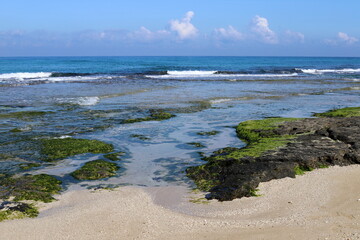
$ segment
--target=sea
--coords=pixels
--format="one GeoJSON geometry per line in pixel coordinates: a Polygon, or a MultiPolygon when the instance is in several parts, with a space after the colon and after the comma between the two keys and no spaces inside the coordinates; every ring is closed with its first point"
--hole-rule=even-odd
{"type": "Polygon", "coordinates": [[[272,117],[313,117],[314,113],[338,108],[360,106],[360,58],[288,57],[1,57],[0,65],[0,174],[50,174],[62,179],[65,184],[89,187],[102,185],[107,186],[129,185],[150,187],[179,185],[192,186],[193,182],[186,177],[186,168],[204,163],[201,157],[221,148],[228,147],[242,147],[246,144],[237,138],[234,127],[242,121],[272,117]],[[49,163],[42,162],[39,153],[38,140],[44,138],[64,138],[67,137],[94,139],[113,144],[117,152],[125,153],[118,163],[120,169],[115,177],[96,181],[76,181],[69,174],[82,166],[85,162],[104,158],[102,154],[84,154],[49,163]],[[150,121],[127,124],[123,123],[125,119],[146,117],[153,108],[170,112],[177,117],[162,121],[150,121]],[[7,114],[25,111],[42,111],[48,113],[37,118],[6,118],[7,114]],[[41,163],[41,166],[28,170],[20,169],[21,163],[41,163]],[[198,132],[218,131],[216,135],[199,135],[198,132]],[[200,147],[188,143],[202,143],[200,147]]]}

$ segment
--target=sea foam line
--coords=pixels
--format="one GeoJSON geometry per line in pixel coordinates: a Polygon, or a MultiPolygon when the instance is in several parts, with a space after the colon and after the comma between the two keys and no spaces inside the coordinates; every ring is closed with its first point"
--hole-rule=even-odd
{"type": "Polygon", "coordinates": [[[192,78],[224,78],[245,77],[270,77],[268,78],[275,77],[289,77],[298,76],[298,73],[292,73],[286,74],[288,73],[280,74],[217,74],[217,71],[169,71],[168,74],[166,75],[145,75],[145,77],[152,78],[171,79],[192,78]]]}
{"type": "Polygon", "coordinates": [[[347,69],[295,69],[304,73],[311,74],[316,74],[333,73],[359,73],[360,71],[359,67],[358,69],[345,68],[347,69]]]}
{"type": "Polygon", "coordinates": [[[9,80],[13,79],[18,80],[28,79],[39,78],[45,78],[50,77],[52,73],[50,72],[21,72],[17,73],[8,73],[0,74],[0,79],[3,80],[9,80]]]}

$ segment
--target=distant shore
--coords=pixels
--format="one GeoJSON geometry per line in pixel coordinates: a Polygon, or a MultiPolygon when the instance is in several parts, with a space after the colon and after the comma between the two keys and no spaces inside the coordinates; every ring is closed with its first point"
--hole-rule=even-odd
{"type": "Polygon", "coordinates": [[[197,194],[187,193],[180,201],[178,197],[172,198],[173,194],[183,194],[185,189],[181,187],[154,188],[147,193],[143,188],[123,187],[111,191],[107,190],[98,190],[94,192],[85,190],[77,191],[69,191],[57,196],[58,201],[45,205],[41,208],[39,217],[34,219],[29,218],[7,221],[0,223],[1,239],[134,239],[312,239],[360,239],[360,189],[357,185],[360,181],[360,166],[355,165],[344,167],[334,167],[316,170],[294,178],[286,178],[259,184],[259,197],[236,199],[230,202],[219,202],[212,199],[209,204],[195,203],[189,202],[197,194]],[[162,201],[162,205],[155,204],[162,201]]]}

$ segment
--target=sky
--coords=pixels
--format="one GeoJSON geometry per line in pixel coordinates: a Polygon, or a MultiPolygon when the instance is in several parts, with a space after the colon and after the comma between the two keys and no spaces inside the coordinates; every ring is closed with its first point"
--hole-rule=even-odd
{"type": "Polygon", "coordinates": [[[360,0],[339,1],[311,0],[183,0],[174,1],[168,0],[134,0],[130,1],[114,0],[64,0],[60,1],[38,0],[13,0],[2,2],[0,12],[0,56],[184,56],[308,56],[351,56],[360,57],[360,0]]]}

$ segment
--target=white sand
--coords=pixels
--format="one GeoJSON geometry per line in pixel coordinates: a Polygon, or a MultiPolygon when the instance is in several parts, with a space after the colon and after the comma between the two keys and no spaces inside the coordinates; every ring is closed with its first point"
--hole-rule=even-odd
{"type": "Polygon", "coordinates": [[[123,187],[113,191],[103,190],[92,192],[83,190],[66,192],[58,197],[58,201],[44,205],[39,218],[8,221],[0,223],[0,240],[31,239],[145,239],[285,239],[360,239],[360,166],[350,166],[316,170],[294,179],[287,178],[260,184],[260,190],[261,197],[245,198],[223,203],[212,200],[209,204],[201,204],[189,203],[190,198],[197,197],[193,194],[187,194],[183,187],[175,187],[146,189],[130,187],[123,187]]]}

